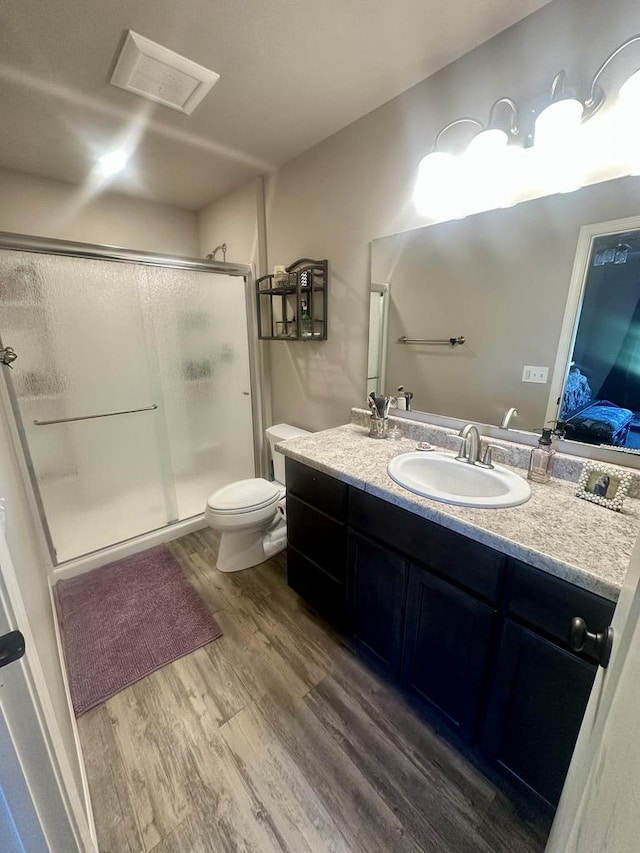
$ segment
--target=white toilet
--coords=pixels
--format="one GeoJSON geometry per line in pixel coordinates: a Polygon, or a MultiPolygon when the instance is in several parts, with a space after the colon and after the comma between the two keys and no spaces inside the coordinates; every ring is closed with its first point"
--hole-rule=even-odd
{"type": "Polygon", "coordinates": [[[274,449],[276,444],[285,440],[311,433],[287,424],[277,424],[265,430],[273,461],[275,480],[271,482],[261,478],[240,480],[223,487],[209,497],[204,517],[210,526],[222,533],[216,568],[223,572],[234,572],[258,565],[286,547],[285,475],[285,457],[274,449]]]}

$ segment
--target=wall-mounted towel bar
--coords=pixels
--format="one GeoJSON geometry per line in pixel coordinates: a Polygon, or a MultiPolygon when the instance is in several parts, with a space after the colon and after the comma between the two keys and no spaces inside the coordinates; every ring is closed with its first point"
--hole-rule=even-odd
{"type": "Polygon", "coordinates": [[[456,346],[457,345],[461,345],[466,342],[466,338],[463,336],[452,337],[447,339],[411,339],[404,335],[396,339],[397,343],[406,344],[446,345],[456,346]]]}
{"type": "Polygon", "coordinates": [[[107,417],[150,411],[156,410],[159,406],[155,403],[147,407],[131,410],[120,410],[94,414],[90,415],[43,421],[33,420],[34,425],[42,426],[79,421],[107,417]]]}

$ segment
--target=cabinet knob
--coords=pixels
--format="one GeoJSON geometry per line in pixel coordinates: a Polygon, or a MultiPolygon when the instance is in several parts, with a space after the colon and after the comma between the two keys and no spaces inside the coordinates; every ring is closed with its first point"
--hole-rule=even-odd
{"type": "Polygon", "coordinates": [[[614,632],[612,626],[607,626],[602,632],[598,633],[589,632],[585,620],[580,617],[574,617],[571,623],[571,627],[569,635],[569,645],[574,651],[579,652],[586,648],[590,652],[595,656],[599,663],[603,668],[607,668],[611,655],[614,632]]]}

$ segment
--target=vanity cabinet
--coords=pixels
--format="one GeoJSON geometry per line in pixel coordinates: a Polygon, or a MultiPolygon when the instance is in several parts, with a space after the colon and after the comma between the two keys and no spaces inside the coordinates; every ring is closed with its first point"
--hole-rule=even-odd
{"type": "MultiPolygon", "coordinates": [[[[385,575],[386,581],[387,608],[391,605],[391,571],[398,572],[396,592],[393,597],[394,635],[402,622],[404,627],[396,664],[388,670],[398,676],[403,686],[425,711],[437,715],[466,742],[472,741],[476,732],[489,673],[490,655],[497,622],[497,603],[502,586],[506,558],[500,553],[360,490],[350,489],[348,519],[351,540],[354,527],[368,535],[381,560],[387,555],[387,567],[376,566],[375,570],[357,564],[350,553],[348,564],[348,583],[350,591],[370,584],[370,574],[385,575]],[[397,601],[407,599],[401,615],[397,611],[397,601]],[[392,550],[372,541],[374,537],[392,546],[392,550]],[[407,575],[406,595],[399,596],[407,575]]],[[[352,617],[364,621],[367,617],[364,606],[351,611],[352,617]]]]}
{"type": "Polygon", "coordinates": [[[590,631],[603,631],[612,619],[614,603],[390,503],[287,458],[288,556],[288,583],[323,615],[340,624],[375,667],[397,682],[426,715],[443,722],[488,766],[551,807],[557,805],[598,664],[588,652],[574,653],[567,640],[573,616],[582,616],[590,631]]]}

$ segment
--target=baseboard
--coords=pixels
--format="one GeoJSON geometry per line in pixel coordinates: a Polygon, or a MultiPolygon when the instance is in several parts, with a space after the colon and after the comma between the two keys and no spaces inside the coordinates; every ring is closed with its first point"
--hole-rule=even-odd
{"type": "Polygon", "coordinates": [[[54,586],[60,580],[78,576],[99,567],[150,548],[173,540],[189,533],[207,526],[203,513],[186,520],[174,523],[110,547],[97,551],[85,556],[59,564],[52,572],[54,586]]]}

